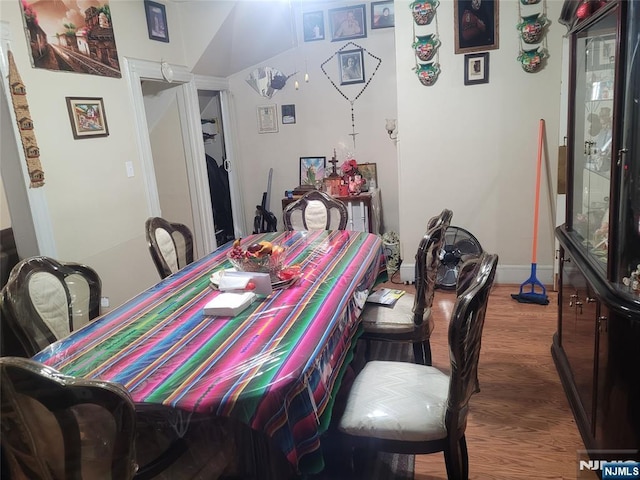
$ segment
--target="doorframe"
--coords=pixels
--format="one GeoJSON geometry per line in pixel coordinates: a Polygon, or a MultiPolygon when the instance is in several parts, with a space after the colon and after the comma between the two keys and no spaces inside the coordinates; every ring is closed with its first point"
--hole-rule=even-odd
{"type": "MultiPolygon", "coordinates": [[[[195,255],[199,258],[217,247],[206,165],[204,161],[205,156],[195,76],[183,66],[165,64],[165,73],[168,65],[172,72],[172,81],[179,90],[178,103],[186,162],[187,174],[190,192],[194,230],[195,255]]],[[[124,69],[129,83],[130,97],[134,111],[134,120],[137,133],[138,152],[140,156],[149,216],[161,216],[161,212],[152,153],[141,83],[144,80],[166,81],[162,71],[162,63],[124,57],[124,69]]],[[[228,83],[223,79],[203,77],[220,92],[228,92],[228,83]]],[[[230,187],[233,197],[238,194],[237,182],[230,177],[230,187]]],[[[235,227],[236,215],[243,216],[243,209],[233,209],[235,227]]],[[[244,225],[244,218],[238,218],[240,225],[244,225]]],[[[227,152],[228,159],[231,152],[227,152]]]]}

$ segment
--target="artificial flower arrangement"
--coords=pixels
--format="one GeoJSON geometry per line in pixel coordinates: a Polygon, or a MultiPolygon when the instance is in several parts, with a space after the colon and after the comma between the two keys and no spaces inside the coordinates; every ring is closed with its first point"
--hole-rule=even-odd
{"type": "Polygon", "coordinates": [[[349,189],[349,194],[356,195],[360,193],[364,184],[366,183],[366,179],[363,177],[358,169],[357,161],[353,158],[347,158],[340,167],[343,174],[343,178],[349,189]]]}

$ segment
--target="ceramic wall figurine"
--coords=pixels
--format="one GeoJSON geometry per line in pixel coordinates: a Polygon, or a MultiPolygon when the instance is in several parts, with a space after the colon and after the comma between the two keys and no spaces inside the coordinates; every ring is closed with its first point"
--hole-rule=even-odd
{"type": "Polygon", "coordinates": [[[421,83],[426,86],[430,86],[436,83],[440,70],[439,64],[434,63],[419,64],[415,70],[418,77],[421,83]]]}
{"type": "Polygon", "coordinates": [[[435,16],[437,8],[439,4],[439,0],[415,0],[409,5],[412,10],[413,18],[417,25],[429,25],[435,16]]]}
{"type": "Polygon", "coordinates": [[[414,49],[415,53],[419,60],[426,62],[432,60],[436,53],[441,43],[436,34],[429,34],[427,35],[416,36],[416,41],[411,45],[414,49]]]}
{"type": "Polygon", "coordinates": [[[546,56],[546,52],[539,47],[531,50],[521,51],[520,55],[517,58],[520,63],[525,71],[529,73],[535,73],[540,69],[542,65],[542,61],[546,56]]]}
{"type": "Polygon", "coordinates": [[[524,42],[528,44],[532,44],[539,43],[544,33],[544,28],[548,22],[545,16],[538,13],[535,14],[521,17],[521,21],[517,26],[517,28],[520,32],[521,37],[524,42]]]}

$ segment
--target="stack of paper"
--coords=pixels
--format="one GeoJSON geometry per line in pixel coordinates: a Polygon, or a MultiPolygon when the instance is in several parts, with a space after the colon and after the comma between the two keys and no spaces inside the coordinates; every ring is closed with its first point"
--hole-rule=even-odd
{"type": "Polygon", "coordinates": [[[234,293],[228,292],[224,292],[219,294],[212,300],[205,305],[204,310],[204,315],[232,316],[236,316],[249,306],[253,302],[256,297],[256,294],[252,292],[234,293]]]}
{"type": "Polygon", "coordinates": [[[398,289],[394,289],[382,288],[375,291],[370,294],[367,299],[367,303],[373,303],[382,305],[387,306],[393,306],[402,295],[404,295],[405,291],[398,289]]]}

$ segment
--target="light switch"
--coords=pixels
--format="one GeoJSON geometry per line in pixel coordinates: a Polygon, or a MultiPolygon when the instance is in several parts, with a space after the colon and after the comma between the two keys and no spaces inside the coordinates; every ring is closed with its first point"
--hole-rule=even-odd
{"type": "Polygon", "coordinates": [[[130,161],[125,162],[127,177],[132,177],[134,176],[134,172],[133,163],[130,161]]]}

